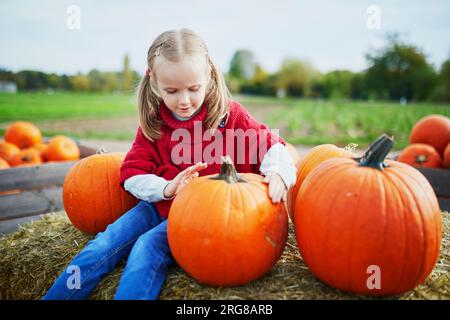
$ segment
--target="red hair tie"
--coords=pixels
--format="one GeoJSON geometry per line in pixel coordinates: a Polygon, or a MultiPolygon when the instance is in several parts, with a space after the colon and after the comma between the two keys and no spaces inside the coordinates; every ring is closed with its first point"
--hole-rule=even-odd
{"type": "Polygon", "coordinates": [[[145,76],[150,77],[150,71],[147,67],[146,74],[147,75],[145,76]]]}

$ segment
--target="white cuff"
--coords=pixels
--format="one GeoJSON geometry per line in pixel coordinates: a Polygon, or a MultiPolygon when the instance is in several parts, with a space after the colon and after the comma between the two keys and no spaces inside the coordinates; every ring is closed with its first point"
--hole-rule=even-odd
{"type": "Polygon", "coordinates": [[[271,171],[279,174],[288,189],[295,184],[296,180],[296,172],[297,170],[290,155],[288,150],[284,145],[280,143],[276,143],[271,147],[265,155],[262,162],[260,166],[260,172],[264,175],[271,171]]]}
{"type": "Polygon", "coordinates": [[[152,174],[145,174],[143,175],[139,175],[133,176],[127,179],[124,184],[124,188],[129,192],[139,199],[144,200],[148,202],[157,202],[163,200],[169,200],[173,198],[168,198],[164,197],[164,189],[169,182],[165,179],[156,175],[152,174]]]}

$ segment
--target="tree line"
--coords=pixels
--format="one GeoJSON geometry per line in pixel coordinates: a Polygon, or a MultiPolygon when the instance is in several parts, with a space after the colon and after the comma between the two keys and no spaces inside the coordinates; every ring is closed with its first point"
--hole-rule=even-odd
{"type": "MultiPolygon", "coordinates": [[[[268,73],[257,60],[252,52],[244,49],[236,51],[231,60],[229,69],[225,76],[231,92],[235,93],[283,97],[283,96],[332,99],[360,99],[450,102],[450,58],[437,68],[427,61],[425,53],[415,45],[402,42],[396,34],[387,35],[385,46],[379,50],[373,50],[366,55],[368,68],[360,72],[354,72],[347,70],[336,70],[324,73],[319,72],[310,62],[294,58],[286,58],[277,72],[268,73]]],[[[0,70],[0,80],[15,82],[21,91],[34,90],[64,90],[88,92],[133,92],[139,81],[141,75],[131,69],[128,54],[124,58],[122,71],[116,72],[102,72],[98,70],[92,70],[86,74],[66,75],[49,74],[37,71],[22,71],[15,73],[5,70],[0,70]]]]}

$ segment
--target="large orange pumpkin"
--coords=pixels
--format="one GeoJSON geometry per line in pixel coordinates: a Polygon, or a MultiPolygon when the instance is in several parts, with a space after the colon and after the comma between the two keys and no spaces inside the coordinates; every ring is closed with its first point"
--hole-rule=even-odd
{"type": "Polygon", "coordinates": [[[399,161],[410,165],[415,167],[442,168],[442,161],[441,157],[434,147],[426,144],[416,143],[408,146],[400,153],[397,159],[399,161]]]}
{"type": "Polygon", "coordinates": [[[78,160],[80,157],[80,151],[75,141],[68,137],[59,135],[52,138],[49,142],[42,154],[44,158],[48,161],[65,161],[78,160]]]}
{"type": "Polygon", "coordinates": [[[355,156],[350,150],[343,148],[336,147],[335,145],[329,144],[324,144],[312,148],[298,164],[297,169],[297,177],[295,185],[289,190],[287,200],[287,208],[289,216],[292,222],[294,222],[295,200],[302,183],[306,177],[312,170],[325,161],[331,158],[336,157],[340,157],[351,158],[355,156]]]}
{"type": "Polygon", "coordinates": [[[434,147],[439,153],[442,156],[445,148],[450,141],[450,119],[443,115],[439,115],[433,114],[425,117],[419,120],[413,127],[410,134],[410,143],[422,143],[430,145],[434,147]]]}
{"type": "Polygon", "coordinates": [[[437,199],[429,182],[419,171],[409,165],[395,161],[384,160],[393,144],[393,140],[385,135],[377,144],[373,144],[362,158],[358,159],[333,158],[323,163],[311,172],[304,181],[297,197],[295,216],[295,231],[300,252],[308,268],[320,279],[333,287],[346,291],[370,295],[389,295],[398,294],[411,290],[424,281],[432,270],[439,256],[441,237],[441,215],[437,199]]]}
{"type": "Polygon", "coordinates": [[[120,186],[119,170],[124,158],[124,153],[110,153],[108,154],[99,154],[90,156],[79,161],[71,167],[65,178],[63,186],[63,202],[65,210],[69,218],[73,225],[82,231],[93,234],[104,231],[109,224],[113,222],[126,212],[137,204],[137,199],[125,191],[120,186]]]}
{"type": "Polygon", "coordinates": [[[180,191],[173,201],[168,218],[168,240],[173,257],[184,270],[199,282],[208,285],[225,286],[242,285],[260,277],[269,271],[279,258],[283,251],[287,240],[288,222],[283,203],[273,204],[268,196],[267,186],[260,175],[248,173],[238,175],[228,157],[224,159],[220,175],[209,175],[195,179],[180,191]]]}
{"type": "Polygon", "coordinates": [[[31,147],[36,144],[42,142],[42,135],[40,129],[30,122],[19,121],[13,123],[6,129],[4,137],[6,141],[14,144],[20,148],[23,149],[31,147]]]}
{"type": "Polygon", "coordinates": [[[3,142],[0,142],[0,157],[7,161],[8,162],[10,162],[13,157],[14,156],[20,152],[20,149],[15,145],[11,143],[5,141],[1,141],[3,142]]]}
{"type": "Polygon", "coordinates": [[[11,158],[10,163],[11,166],[29,166],[38,165],[42,163],[41,156],[40,158],[40,153],[36,150],[32,148],[28,148],[22,150],[14,156],[11,158]]]}

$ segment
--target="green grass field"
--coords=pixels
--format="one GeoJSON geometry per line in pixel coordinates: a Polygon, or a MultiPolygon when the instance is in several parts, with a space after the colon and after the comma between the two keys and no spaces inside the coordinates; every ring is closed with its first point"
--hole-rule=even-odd
{"type": "MultiPolygon", "coordinates": [[[[288,141],[294,144],[315,145],[325,143],[344,145],[352,142],[364,147],[381,134],[386,133],[393,136],[397,142],[396,149],[402,148],[408,144],[409,133],[414,123],[427,114],[442,114],[450,117],[450,105],[418,104],[409,104],[402,106],[397,103],[383,102],[321,101],[240,96],[234,98],[242,103],[257,119],[266,123],[272,128],[279,129],[282,136],[288,141]]],[[[38,124],[53,122],[70,123],[72,120],[75,125],[57,129],[42,127],[44,134],[51,135],[59,133],[81,138],[92,138],[130,140],[135,136],[135,130],[128,127],[116,127],[112,124],[120,119],[137,119],[137,109],[134,96],[128,95],[108,95],[65,93],[21,93],[17,94],[0,94],[0,134],[9,123],[18,120],[28,120],[38,124]],[[91,123],[102,120],[103,126],[93,127],[91,123]],[[83,119],[92,126],[84,128],[83,119]],[[111,120],[111,127],[104,124],[106,120],[111,120]]]]}

